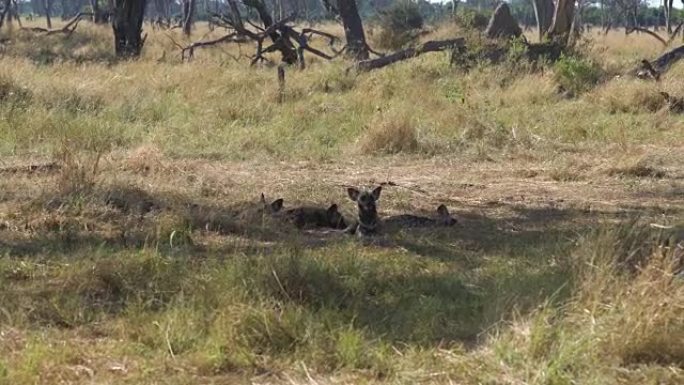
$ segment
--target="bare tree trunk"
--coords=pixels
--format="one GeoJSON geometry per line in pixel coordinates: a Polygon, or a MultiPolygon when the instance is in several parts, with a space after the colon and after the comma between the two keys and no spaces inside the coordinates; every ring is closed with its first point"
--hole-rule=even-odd
{"type": "Polygon", "coordinates": [[[169,4],[168,0],[155,0],[155,5],[156,15],[159,20],[163,19],[168,25],[170,22],[169,8],[169,4]]]}
{"type": "Polygon", "coordinates": [[[538,29],[539,37],[540,42],[551,26],[553,20],[554,8],[553,0],[533,0],[533,6],[538,29]]]}
{"type": "Polygon", "coordinates": [[[23,28],[21,19],[20,14],[20,8],[17,0],[11,0],[11,6],[9,10],[9,14],[7,17],[10,23],[13,17],[17,22],[20,28],[23,28]]]}
{"type": "Polygon", "coordinates": [[[11,11],[10,13],[11,0],[4,0],[3,2],[3,6],[2,11],[0,14],[0,29],[3,26],[6,19],[10,22],[11,22],[11,11]]]}
{"type": "Polygon", "coordinates": [[[51,17],[52,0],[43,0],[44,8],[45,11],[47,28],[50,29],[52,28],[51,17]]]}
{"type": "Polygon", "coordinates": [[[558,0],[556,9],[555,10],[552,24],[548,32],[548,36],[556,39],[560,39],[563,45],[568,39],[571,32],[573,21],[575,14],[575,0],[558,0]]]}
{"type": "MultiPolygon", "coordinates": [[[[93,23],[100,24],[105,23],[106,21],[105,12],[104,10],[100,8],[98,0],[90,0],[91,7],[93,15],[92,18],[93,23]]],[[[112,10],[110,6],[110,11],[112,10]]]]}
{"type": "Polygon", "coordinates": [[[672,35],[672,27],[671,20],[674,0],[664,0],[664,8],[665,20],[666,28],[668,35],[672,35]]]}
{"type": "Polygon", "coordinates": [[[194,14],[195,10],[195,0],[183,0],[183,32],[186,36],[190,36],[192,27],[194,14]]]}
{"type": "Polygon", "coordinates": [[[114,4],[112,25],[115,39],[115,51],[117,56],[123,58],[134,58],[140,55],[144,42],[142,35],[142,28],[146,4],[146,0],[115,0],[114,4]]]}
{"type": "Polygon", "coordinates": [[[354,67],[356,70],[364,72],[384,67],[393,63],[415,57],[427,52],[441,51],[447,49],[451,49],[459,47],[464,47],[465,42],[463,38],[458,38],[456,39],[437,41],[429,41],[418,46],[399,51],[379,58],[368,60],[363,60],[356,63],[354,67]]]}
{"type": "Polygon", "coordinates": [[[337,9],[342,20],[345,32],[345,36],[347,44],[347,54],[357,60],[366,60],[369,56],[369,52],[361,19],[358,12],[356,0],[337,0],[337,9]]]}

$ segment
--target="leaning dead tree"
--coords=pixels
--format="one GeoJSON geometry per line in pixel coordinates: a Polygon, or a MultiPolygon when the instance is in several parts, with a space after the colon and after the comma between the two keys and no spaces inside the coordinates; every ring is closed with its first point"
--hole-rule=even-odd
{"type": "Polygon", "coordinates": [[[358,71],[363,72],[369,71],[375,69],[381,68],[394,63],[411,58],[416,57],[424,53],[431,52],[442,51],[448,49],[453,49],[460,48],[465,46],[465,39],[461,38],[454,39],[439,41],[429,41],[420,45],[396,52],[379,58],[360,61],[352,67],[358,71]]]}
{"type": "Polygon", "coordinates": [[[629,72],[639,78],[645,79],[651,78],[657,81],[666,72],[677,62],[683,58],[684,58],[684,46],[680,46],[665,53],[652,61],[650,61],[643,59],[639,66],[629,72]]]}
{"type": "Polygon", "coordinates": [[[252,65],[262,61],[268,61],[265,55],[269,53],[280,52],[283,63],[290,64],[299,63],[300,68],[305,68],[304,51],[324,59],[330,60],[340,55],[344,49],[335,47],[339,40],[336,36],[310,28],[296,30],[292,24],[294,17],[290,16],[278,21],[274,21],[261,0],[245,0],[242,4],[255,10],[262,22],[261,27],[243,18],[239,7],[235,0],[228,0],[230,11],[222,14],[212,14],[212,20],[217,26],[225,28],[229,33],[216,39],[198,41],[186,46],[177,45],[181,50],[181,56],[183,60],[192,58],[196,49],[213,46],[225,43],[240,43],[253,42],[255,46],[255,53],[249,58],[252,65]],[[309,42],[313,36],[321,37],[327,40],[331,53],[327,53],[310,46],[309,42]]]}
{"type": "Polygon", "coordinates": [[[626,28],[625,33],[627,35],[632,34],[630,33],[636,32],[643,33],[653,37],[657,40],[665,47],[667,47],[671,39],[667,40],[666,40],[655,32],[650,30],[649,29],[636,26],[634,26],[626,28]]]}

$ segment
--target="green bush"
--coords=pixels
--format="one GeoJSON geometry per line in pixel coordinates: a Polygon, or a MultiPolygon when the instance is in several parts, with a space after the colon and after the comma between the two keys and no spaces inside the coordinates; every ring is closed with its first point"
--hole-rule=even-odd
{"type": "Polygon", "coordinates": [[[380,13],[381,23],[384,28],[390,29],[396,31],[406,31],[416,29],[420,29],[424,26],[424,21],[418,4],[410,0],[401,0],[380,13]]]}
{"type": "Polygon", "coordinates": [[[487,12],[480,11],[470,8],[462,8],[457,12],[456,19],[456,23],[466,29],[470,29],[483,30],[487,27],[491,15],[491,11],[487,12]]]}
{"type": "Polygon", "coordinates": [[[576,95],[587,91],[592,88],[601,80],[603,72],[602,68],[596,63],[586,58],[575,56],[562,55],[559,60],[555,63],[553,72],[555,81],[566,91],[576,95]]]}
{"type": "Polygon", "coordinates": [[[410,0],[401,0],[379,14],[379,18],[381,29],[375,46],[386,49],[398,49],[415,40],[417,36],[416,32],[424,27],[424,20],[418,4],[410,0]]]}

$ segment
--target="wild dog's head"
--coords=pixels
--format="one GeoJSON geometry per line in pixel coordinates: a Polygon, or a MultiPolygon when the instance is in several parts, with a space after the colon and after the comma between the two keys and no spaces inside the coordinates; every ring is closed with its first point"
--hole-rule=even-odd
{"type": "Polygon", "coordinates": [[[376,228],[379,224],[379,220],[377,212],[377,202],[380,197],[382,187],[378,186],[373,191],[364,190],[360,190],[351,187],[347,189],[348,197],[357,203],[358,211],[358,224],[360,232],[363,235],[375,232],[376,228]]]}
{"type": "Polygon", "coordinates": [[[443,203],[437,207],[437,215],[436,220],[438,225],[443,226],[452,226],[456,224],[457,220],[451,216],[447,208],[443,203]]]}
{"type": "Polygon", "coordinates": [[[337,204],[333,204],[326,210],[326,216],[329,227],[336,229],[344,229],[348,227],[341,213],[339,212],[337,204]]]}
{"type": "Polygon", "coordinates": [[[278,199],[275,200],[270,203],[267,203],[265,197],[263,193],[261,193],[260,203],[262,204],[262,212],[268,214],[273,214],[277,213],[282,209],[284,200],[282,198],[278,199]]]}

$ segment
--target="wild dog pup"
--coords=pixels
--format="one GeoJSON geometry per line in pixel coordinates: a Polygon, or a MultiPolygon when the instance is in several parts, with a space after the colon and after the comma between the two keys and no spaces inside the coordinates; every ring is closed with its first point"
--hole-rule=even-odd
{"type": "Polygon", "coordinates": [[[339,211],[337,204],[333,204],[326,209],[317,207],[304,206],[291,209],[285,211],[285,217],[295,225],[298,229],[309,228],[321,228],[344,229],[348,226],[347,225],[343,217],[339,211]]]}
{"type": "Polygon", "coordinates": [[[446,206],[441,203],[437,208],[435,217],[432,218],[407,214],[392,216],[383,219],[383,225],[389,228],[418,227],[436,227],[440,226],[447,227],[455,225],[458,221],[451,216],[446,206]]]}
{"type": "Polygon", "coordinates": [[[358,215],[357,222],[348,227],[346,231],[352,234],[356,233],[358,235],[362,237],[376,235],[380,229],[380,220],[378,216],[376,203],[380,197],[382,187],[378,186],[373,191],[363,190],[362,191],[351,187],[346,190],[351,200],[357,203],[358,211],[358,215]]]}

